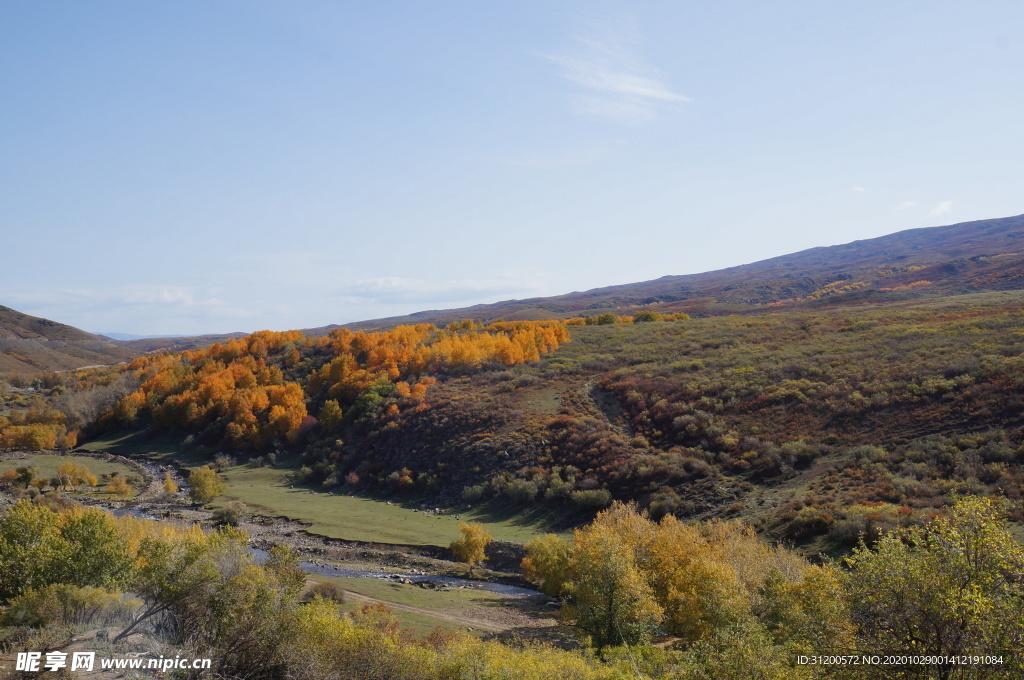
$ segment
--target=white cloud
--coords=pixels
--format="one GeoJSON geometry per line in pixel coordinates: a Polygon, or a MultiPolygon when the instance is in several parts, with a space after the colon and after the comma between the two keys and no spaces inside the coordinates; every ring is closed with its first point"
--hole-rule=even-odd
{"type": "Polygon", "coordinates": [[[906,201],[894,207],[895,210],[905,210],[916,206],[918,202],[912,201],[906,201]]]}
{"type": "Polygon", "coordinates": [[[262,315],[261,311],[245,306],[230,305],[207,290],[171,284],[137,284],[88,289],[78,289],[31,287],[0,289],[0,302],[28,314],[46,318],[94,332],[136,332],[142,334],[204,332],[206,328],[223,331],[240,329],[222,327],[226,322],[233,324],[262,315]]]}
{"type": "Polygon", "coordinates": [[[953,201],[949,200],[941,202],[932,209],[928,214],[930,216],[937,216],[945,214],[950,212],[953,205],[953,201]]]}
{"type": "Polygon", "coordinates": [[[582,113],[625,123],[641,123],[654,119],[660,105],[685,103],[692,100],[673,91],[657,70],[646,62],[640,54],[639,46],[642,41],[634,21],[627,17],[607,17],[602,19],[591,21],[586,30],[574,36],[571,47],[559,54],[544,54],[544,58],[558,65],[564,78],[583,90],[576,100],[577,109],[582,113]]]}
{"type": "Polygon", "coordinates": [[[866,191],[867,190],[863,187],[859,186],[854,186],[849,189],[852,192],[858,193],[862,193],[866,191]]]}
{"type": "Polygon", "coordinates": [[[123,287],[108,294],[109,298],[130,304],[182,307],[205,306],[223,306],[224,302],[214,297],[196,297],[197,291],[192,288],[173,285],[134,285],[123,287]]]}
{"type": "Polygon", "coordinates": [[[433,304],[472,301],[487,297],[518,294],[541,289],[541,284],[536,281],[508,276],[503,278],[491,279],[442,280],[421,278],[385,277],[362,279],[340,289],[338,293],[344,301],[353,304],[374,304],[419,303],[433,304]]]}

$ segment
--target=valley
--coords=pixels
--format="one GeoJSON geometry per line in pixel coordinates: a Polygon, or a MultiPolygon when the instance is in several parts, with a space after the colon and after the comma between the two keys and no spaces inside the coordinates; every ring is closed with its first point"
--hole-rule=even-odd
{"type": "MultiPolygon", "coordinates": [[[[218,597],[264,588],[282,603],[270,621],[317,615],[317,625],[348,626],[404,652],[426,644],[442,655],[477,644],[499,654],[525,654],[539,644],[547,661],[588,648],[621,650],[588,670],[598,674],[638,662],[623,650],[642,645],[648,677],[669,677],[685,664],[706,664],[703,645],[718,645],[715,658],[731,658],[730,634],[766,651],[765,667],[786,668],[787,651],[881,639],[860,598],[824,605],[830,592],[859,592],[878,559],[935,569],[935,556],[884,557],[930,545],[924,537],[971,532],[1006,565],[1020,562],[1024,532],[1024,291],[974,290],[967,283],[952,295],[920,284],[866,293],[866,286],[824,284],[817,295],[737,307],[725,300],[701,310],[662,300],[551,320],[464,319],[368,332],[339,327],[319,334],[267,331],[139,355],[123,364],[13,375],[0,384],[0,492],[8,521],[51,522],[52,554],[83,549],[60,537],[88,517],[122,545],[136,592],[146,592],[146,545],[162,545],[168,559],[211,559],[190,607],[217,607],[218,597]],[[473,528],[490,536],[483,558],[460,558],[451,546],[473,528]],[[111,509],[119,517],[103,520],[87,508],[111,509]]],[[[0,550],[8,562],[33,552],[11,529],[0,550]]],[[[1011,613],[1017,585],[1008,582],[985,598],[1011,613]]],[[[35,606],[23,585],[10,582],[13,612],[35,606]]],[[[160,644],[156,625],[139,629],[137,644],[160,644]]],[[[45,627],[9,633],[32,637],[53,632],[45,627]]],[[[179,607],[168,594],[154,606],[179,607]]],[[[908,572],[894,590],[920,576],[908,572]]],[[[916,591],[946,582],[937,576],[916,591]]]]}

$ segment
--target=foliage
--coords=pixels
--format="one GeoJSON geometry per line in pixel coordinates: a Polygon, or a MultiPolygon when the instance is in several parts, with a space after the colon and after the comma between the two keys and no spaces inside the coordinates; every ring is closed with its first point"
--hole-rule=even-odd
{"type": "Polygon", "coordinates": [[[458,528],[463,537],[452,542],[449,547],[456,558],[472,567],[477,563],[485,559],[485,549],[492,539],[491,535],[485,531],[481,524],[474,522],[468,523],[460,521],[458,528]]]}
{"type": "MultiPolygon", "coordinates": [[[[323,339],[264,333],[185,355],[141,358],[128,372],[143,382],[115,411],[127,420],[186,429],[206,454],[229,449],[247,456],[277,450],[285,463],[309,470],[302,484],[413,494],[435,504],[451,504],[468,488],[467,503],[548,504],[570,527],[588,519],[611,500],[635,501],[656,517],[740,517],[776,538],[795,541],[810,554],[848,550],[863,532],[869,545],[888,529],[920,525],[962,493],[1024,501],[1024,436],[1018,423],[1024,389],[1019,334],[1024,321],[1015,296],[976,295],[840,308],[828,308],[857,277],[839,285],[835,278],[816,282],[799,296],[827,288],[815,305],[798,310],[758,309],[742,315],[697,318],[674,323],[652,320],[680,307],[636,307],[630,322],[597,323],[601,310],[572,322],[573,342],[554,345],[543,338],[566,328],[541,322],[455,323],[444,330],[418,325],[379,333],[338,332],[323,339]],[[505,363],[496,349],[530,333],[538,352],[519,363],[505,363]],[[295,408],[283,421],[270,418],[272,392],[295,408]]],[[[878,276],[895,283],[913,272],[891,267],[878,276]]],[[[1015,509],[1012,520],[1024,522],[1024,511],[1015,509]]]]}
{"type": "Polygon", "coordinates": [[[598,647],[645,641],[658,627],[689,642],[708,640],[736,626],[758,629],[777,642],[821,651],[836,647],[851,635],[844,608],[833,604],[837,578],[830,567],[815,567],[787,549],[768,547],[746,526],[718,522],[689,526],[668,515],[656,524],[631,506],[617,504],[602,513],[586,528],[576,530],[571,544],[551,535],[528,543],[522,572],[546,592],[568,600],[566,612],[598,647]]]}
{"type": "Polygon", "coordinates": [[[113,518],[103,510],[72,508],[58,513],[40,505],[22,500],[9,509],[0,522],[0,601],[6,601],[34,588],[38,589],[54,583],[110,588],[123,584],[131,577],[133,566],[128,542],[113,518]]]}
{"type": "Polygon", "coordinates": [[[189,495],[196,502],[202,504],[208,503],[225,491],[226,485],[220,474],[210,466],[202,466],[192,471],[189,476],[189,495]]]}
{"type": "Polygon", "coordinates": [[[174,497],[178,490],[178,485],[174,480],[169,472],[165,474],[162,484],[163,491],[165,497],[170,498],[174,497]]]}
{"type": "Polygon", "coordinates": [[[241,501],[228,501],[220,508],[214,511],[213,518],[216,521],[233,526],[237,526],[247,510],[246,504],[241,501]]]}
{"type": "Polygon", "coordinates": [[[114,622],[124,620],[141,603],[122,594],[91,586],[77,586],[64,583],[53,583],[36,590],[29,590],[11,601],[9,608],[3,614],[2,625],[13,626],[25,625],[37,627],[52,625],[80,626],[85,625],[109,625],[114,622]]]}
{"type": "MultiPolygon", "coordinates": [[[[523,572],[549,592],[568,599],[567,611],[601,651],[600,656],[531,643],[507,644],[440,632],[415,640],[384,605],[370,605],[345,614],[328,588],[302,598],[305,577],[293,552],[275,547],[264,564],[254,564],[246,535],[230,527],[213,532],[71,507],[55,512],[23,500],[0,517],[0,584],[7,588],[4,625],[44,627],[31,640],[59,647],[67,626],[121,623],[132,613],[118,639],[145,628],[167,635],[188,656],[213,658],[213,672],[221,677],[321,679],[438,680],[497,678],[592,680],[710,678],[1012,678],[1022,674],[1016,654],[1024,638],[1021,583],[1024,551],[1006,532],[992,503],[983,498],[960,499],[948,514],[924,525],[881,534],[875,548],[855,549],[845,574],[829,565],[814,566],[790,551],[762,543],[749,528],[736,523],[685,524],[668,515],[656,524],[630,506],[614,504],[568,542],[551,535],[530,542],[523,572]],[[1003,666],[833,667],[796,663],[797,656],[838,654],[1004,655],[1003,666]],[[669,647],[645,644],[654,632],[672,633],[678,644],[669,647]],[[119,561],[127,568],[115,579],[108,566],[119,561]],[[141,604],[116,591],[120,588],[139,595],[141,604]]],[[[0,640],[9,645],[13,629],[5,629],[0,640]]]]}
{"type": "MultiPolygon", "coordinates": [[[[851,611],[860,628],[862,646],[873,654],[915,654],[945,656],[974,655],[1004,655],[1007,663],[992,676],[1013,677],[1024,669],[1016,651],[1024,644],[1024,585],[1020,576],[1024,571],[1024,548],[1007,533],[993,503],[976,497],[958,501],[947,517],[940,518],[925,527],[882,535],[872,550],[862,545],[846,560],[851,569],[846,580],[851,611]]],[[[958,672],[956,665],[942,665],[940,673],[958,672]]]]}
{"type": "Polygon", "coordinates": [[[404,326],[376,333],[355,333],[342,328],[323,338],[307,338],[297,331],[278,333],[262,331],[247,337],[176,355],[147,356],[135,360],[127,368],[141,383],[140,388],[119,401],[111,417],[128,424],[147,414],[161,428],[176,425],[203,432],[236,450],[261,449],[296,440],[317,426],[324,436],[337,431],[342,424],[380,406],[417,407],[434,379],[425,374],[467,370],[490,364],[511,365],[535,360],[569,338],[564,325],[556,322],[501,322],[476,330],[439,331],[432,325],[404,326]],[[320,421],[308,415],[311,409],[320,415],[320,421]]]}
{"type": "Polygon", "coordinates": [[[73,490],[83,483],[92,486],[96,486],[98,481],[96,477],[88,467],[83,463],[76,461],[67,461],[58,467],[56,477],[60,482],[62,488],[73,490]]]}
{"type": "Polygon", "coordinates": [[[0,449],[43,450],[67,450],[75,447],[82,433],[90,428],[98,416],[118,399],[134,389],[131,376],[121,376],[118,367],[102,367],[72,371],[45,373],[30,380],[22,376],[10,376],[10,380],[20,386],[20,390],[0,389],[0,449]]]}
{"type": "Polygon", "coordinates": [[[131,493],[132,487],[127,478],[122,475],[115,475],[108,483],[105,489],[105,493],[120,495],[127,495],[131,493]]]}

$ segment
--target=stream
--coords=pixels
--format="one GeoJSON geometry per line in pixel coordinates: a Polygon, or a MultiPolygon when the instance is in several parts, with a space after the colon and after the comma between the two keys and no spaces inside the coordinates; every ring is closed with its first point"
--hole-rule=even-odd
{"type": "MultiPolygon", "coordinates": [[[[329,566],[312,562],[302,561],[299,568],[308,573],[331,577],[365,578],[395,581],[408,581],[413,584],[432,583],[452,588],[463,588],[480,590],[521,597],[538,596],[542,594],[535,590],[498,583],[435,575],[355,570],[329,566]]],[[[267,551],[254,548],[250,549],[259,563],[270,557],[267,551]]]]}
{"type": "MultiPolygon", "coordinates": [[[[309,561],[303,561],[298,564],[304,572],[323,576],[376,579],[401,582],[407,580],[413,584],[431,583],[450,588],[474,589],[518,597],[541,596],[536,590],[498,583],[435,575],[355,570],[329,566],[309,561]]],[[[134,508],[103,508],[117,516],[131,515],[138,518],[159,521],[158,517],[142,512],[134,508]]],[[[270,556],[267,551],[256,548],[249,548],[258,563],[265,561],[270,556]]]]}

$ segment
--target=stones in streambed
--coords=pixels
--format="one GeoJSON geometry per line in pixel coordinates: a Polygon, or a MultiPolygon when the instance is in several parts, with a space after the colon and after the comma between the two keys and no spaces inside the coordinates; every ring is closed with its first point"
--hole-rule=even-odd
{"type": "Polygon", "coordinates": [[[428,589],[436,591],[450,591],[454,589],[446,584],[428,580],[420,580],[413,583],[423,589],[428,589]]]}

